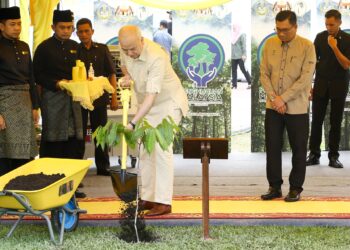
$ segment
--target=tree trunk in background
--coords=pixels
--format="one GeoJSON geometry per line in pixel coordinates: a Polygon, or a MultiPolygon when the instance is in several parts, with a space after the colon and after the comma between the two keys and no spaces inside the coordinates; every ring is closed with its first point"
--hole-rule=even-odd
{"type": "Polygon", "coordinates": [[[216,136],[216,131],[215,120],[215,116],[213,116],[211,120],[212,120],[212,127],[211,125],[212,129],[212,133],[211,133],[213,138],[217,137],[216,136]]]}
{"type": "Polygon", "coordinates": [[[196,131],[197,123],[197,117],[193,117],[192,126],[192,137],[196,137],[194,136],[198,133],[196,131]]]}
{"type": "Polygon", "coordinates": [[[252,43],[252,75],[251,104],[251,152],[265,152],[265,132],[264,128],[265,110],[265,94],[259,80],[260,71],[257,59],[257,44],[252,43]]]}

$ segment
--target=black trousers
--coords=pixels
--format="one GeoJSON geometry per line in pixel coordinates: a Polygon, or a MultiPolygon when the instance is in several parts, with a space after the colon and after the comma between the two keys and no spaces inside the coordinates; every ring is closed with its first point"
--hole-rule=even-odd
{"type": "Polygon", "coordinates": [[[0,158],[0,176],[1,176],[23,165],[29,162],[34,159],[18,159],[4,158],[0,158]]]}
{"type": "MultiPolygon", "coordinates": [[[[84,139],[86,135],[86,133],[88,120],[88,116],[90,119],[90,123],[92,131],[93,132],[100,126],[104,126],[107,122],[107,107],[104,105],[96,107],[95,107],[93,111],[90,111],[82,108],[83,127],[84,139]]],[[[96,142],[94,139],[95,149],[95,161],[96,167],[99,172],[99,170],[103,171],[109,168],[110,166],[109,156],[108,151],[108,147],[105,147],[104,151],[100,146],[98,147],[96,146],[96,142]]],[[[84,151],[83,152],[85,151],[85,142],[83,146],[84,147],[84,151]]]]}
{"type": "Polygon", "coordinates": [[[251,78],[249,73],[245,68],[244,61],[241,59],[231,59],[231,63],[232,77],[232,87],[237,87],[237,69],[239,65],[240,69],[244,75],[249,86],[251,83],[251,78]]]}
{"type": "Polygon", "coordinates": [[[329,149],[328,158],[339,158],[339,145],[341,133],[341,126],[345,104],[346,97],[344,98],[330,98],[328,92],[325,97],[320,97],[315,95],[313,96],[312,105],[312,116],[311,133],[309,145],[309,151],[319,158],[321,154],[320,146],[322,141],[322,129],[328,104],[330,99],[330,120],[329,143],[329,149]]]}
{"type": "Polygon", "coordinates": [[[82,140],[79,140],[74,137],[70,138],[66,141],[57,141],[53,142],[45,141],[42,140],[40,146],[39,155],[40,153],[40,158],[46,157],[59,158],[78,159],[82,159],[83,150],[82,145],[82,140]]]}
{"type": "Polygon", "coordinates": [[[292,149],[292,169],[289,178],[290,190],[297,190],[301,192],[304,181],[306,172],[306,166],[307,144],[309,128],[309,118],[308,114],[300,114],[294,115],[286,114],[282,115],[271,109],[266,109],[265,124],[266,155],[267,159],[266,169],[267,173],[267,178],[270,186],[276,188],[280,188],[283,183],[282,174],[282,158],[283,136],[284,129],[286,128],[290,145],[292,149]]]}

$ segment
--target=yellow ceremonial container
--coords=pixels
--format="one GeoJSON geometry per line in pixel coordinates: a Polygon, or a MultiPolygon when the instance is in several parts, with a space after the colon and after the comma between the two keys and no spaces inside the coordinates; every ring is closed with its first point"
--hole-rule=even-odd
{"type": "Polygon", "coordinates": [[[84,81],[88,80],[87,79],[87,75],[85,66],[84,62],[79,61],[79,80],[84,81]]]}
{"type": "Polygon", "coordinates": [[[79,75],[79,67],[76,67],[76,66],[72,68],[72,80],[74,81],[78,81],[79,75]]]}
{"type": "Polygon", "coordinates": [[[83,81],[87,80],[87,75],[85,66],[84,62],[80,61],[81,60],[76,60],[76,67],[75,65],[72,69],[72,80],[75,81],[83,81]]]}

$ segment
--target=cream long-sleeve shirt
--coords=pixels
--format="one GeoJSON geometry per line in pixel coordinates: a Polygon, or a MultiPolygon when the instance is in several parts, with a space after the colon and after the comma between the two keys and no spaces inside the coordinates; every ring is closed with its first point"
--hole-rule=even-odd
{"type": "Polygon", "coordinates": [[[287,108],[286,114],[303,114],[308,112],[309,102],[309,96],[316,63],[316,56],[314,46],[312,42],[300,36],[296,35],[294,39],[287,43],[282,43],[278,36],[268,39],[264,47],[262,58],[260,65],[260,81],[267,95],[266,102],[266,108],[272,109],[272,103],[273,95],[280,96],[286,104],[287,108]]]}
{"type": "Polygon", "coordinates": [[[186,116],[189,109],[187,95],[178,77],[174,71],[169,60],[169,58],[165,51],[157,44],[145,38],[144,39],[144,46],[139,58],[135,59],[129,57],[122,52],[121,53],[121,65],[125,67],[135,83],[134,88],[137,100],[139,105],[143,103],[145,96],[149,93],[157,93],[157,96],[150,111],[149,110],[148,115],[159,114],[160,117],[164,117],[169,113],[169,109],[174,105],[181,109],[183,115],[186,116]]]}

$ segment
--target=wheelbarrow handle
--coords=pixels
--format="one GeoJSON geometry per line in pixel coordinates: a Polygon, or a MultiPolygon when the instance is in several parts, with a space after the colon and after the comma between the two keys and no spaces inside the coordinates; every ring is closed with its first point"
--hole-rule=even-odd
{"type": "Polygon", "coordinates": [[[35,215],[38,213],[34,210],[33,210],[31,206],[29,201],[26,196],[19,194],[18,194],[15,192],[10,191],[6,190],[2,190],[4,191],[0,192],[0,196],[9,196],[13,197],[28,211],[33,214],[35,215]]]}
{"type": "Polygon", "coordinates": [[[0,196],[13,196],[13,192],[12,191],[4,190],[0,192],[0,196]]]}

